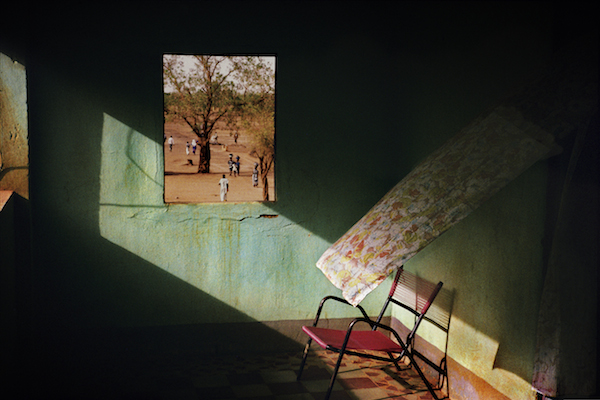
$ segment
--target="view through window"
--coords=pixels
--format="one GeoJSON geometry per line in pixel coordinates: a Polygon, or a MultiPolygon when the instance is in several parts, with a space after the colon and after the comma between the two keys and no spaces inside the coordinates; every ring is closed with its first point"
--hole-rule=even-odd
{"type": "Polygon", "coordinates": [[[163,60],[164,126],[164,199],[166,203],[238,202],[275,201],[275,57],[260,55],[229,56],[221,55],[187,55],[165,54],[163,60]]]}

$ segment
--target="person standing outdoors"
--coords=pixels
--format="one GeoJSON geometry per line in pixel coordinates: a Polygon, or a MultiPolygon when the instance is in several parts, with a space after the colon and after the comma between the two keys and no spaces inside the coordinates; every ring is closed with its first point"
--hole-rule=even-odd
{"type": "Polygon", "coordinates": [[[174,141],[174,140],[172,136],[170,136],[168,140],[169,148],[171,152],[173,147],[174,141]]]}
{"type": "Polygon", "coordinates": [[[252,179],[253,187],[257,187],[258,185],[258,163],[255,162],[254,164],[254,168],[252,174],[252,179]]]}
{"type": "Polygon", "coordinates": [[[229,154],[228,166],[230,174],[229,172],[230,177],[231,176],[233,171],[233,166],[234,162],[232,158],[233,156],[233,154],[229,154]]]}
{"type": "Polygon", "coordinates": [[[222,202],[227,200],[227,195],[229,182],[227,178],[226,179],[225,174],[223,174],[218,184],[220,185],[220,198],[222,202]]]}

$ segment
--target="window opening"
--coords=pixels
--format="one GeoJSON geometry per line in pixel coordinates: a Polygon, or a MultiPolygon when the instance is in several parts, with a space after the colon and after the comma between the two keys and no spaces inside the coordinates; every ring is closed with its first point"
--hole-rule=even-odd
{"type": "Polygon", "coordinates": [[[230,56],[226,55],[191,55],[163,54],[164,136],[164,199],[166,203],[185,203],[275,201],[275,56],[261,55],[230,56]]]}

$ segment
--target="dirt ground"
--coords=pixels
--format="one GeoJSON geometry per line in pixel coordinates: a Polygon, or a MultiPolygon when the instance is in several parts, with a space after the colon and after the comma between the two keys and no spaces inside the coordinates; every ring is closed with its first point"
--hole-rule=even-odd
{"type": "MultiPolygon", "coordinates": [[[[251,157],[248,153],[247,137],[241,131],[236,144],[233,137],[233,131],[217,126],[218,144],[211,144],[211,162],[209,174],[197,174],[199,156],[197,150],[195,156],[192,152],[191,142],[196,136],[187,125],[175,122],[166,122],[164,129],[165,136],[164,147],[165,171],[165,203],[187,203],[220,202],[220,187],[218,183],[224,173],[229,181],[228,202],[244,202],[263,201],[262,194],[262,182],[259,175],[259,187],[253,187],[251,177],[254,164],[258,159],[251,157]],[[240,157],[240,175],[236,177],[230,176],[227,162],[229,158],[229,154],[233,154],[233,158],[240,157]],[[174,145],[170,152],[167,139],[173,135],[174,145]],[[186,155],[186,142],[190,142],[190,154],[186,155]],[[192,166],[187,160],[191,160],[192,166]]],[[[274,178],[273,167],[268,177],[269,185],[269,201],[275,201],[274,178]]]]}

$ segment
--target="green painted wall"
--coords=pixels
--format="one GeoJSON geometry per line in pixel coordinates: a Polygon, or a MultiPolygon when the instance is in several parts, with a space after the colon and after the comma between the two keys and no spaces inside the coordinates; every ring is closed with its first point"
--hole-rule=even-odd
{"type": "MultiPolygon", "coordinates": [[[[379,24],[380,13],[359,7],[344,19],[331,24],[327,8],[309,27],[305,22],[311,9],[302,9],[291,19],[275,8],[252,22],[242,16],[247,8],[218,15],[198,27],[175,6],[164,16],[152,7],[138,15],[104,10],[84,25],[70,24],[31,44],[28,66],[31,117],[32,197],[40,314],[38,320],[42,326],[126,326],[311,318],[318,298],[335,290],[313,264],[325,248],[342,234],[417,162],[504,94],[509,84],[517,84],[545,62],[550,52],[549,15],[533,6],[505,22],[511,10],[481,8],[482,20],[459,14],[455,20],[446,20],[447,5],[430,13],[421,7],[398,10],[398,24],[379,24]],[[277,204],[231,204],[163,206],[162,202],[162,137],[161,52],[264,52],[277,54],[277,204]],[[174,30],[168,25],[170,15],[182,20],[174,30]],[[372,19],[364,22],[362,12],[373,12],[372,19]],[[225,32],[218,29],[226,20],[231,28],[225,32]],[[261,218],[260,214],[275,214],[278,218],[261,218]]],[[[366,305],[379,304],[383,290],[369,298],[366,305]]],[[[215,5],[211,12],[225,12],[215,5]]]]}
{"type": "MultiPolygon", "coordinates": [[[[27,60],[30,119],[31,199],[33,220],[34,318],[38,332],[108,328],[312,319],[319,298],[336,291],[314,264],[319,256],[420,160],[547,62],[552,50],[552,11],[537,3],[497,3],[460,6],[450,3],[389,5],[355,4],[341,8],[338,3],[191,3],[101,6],[84,19],[63,16],[61,8],[44,4],[29,13],[25,27],[6,32],[7,51],[27,60]],[[163,205],[162,198],[162,100],[161,53],[277,53],[277,203],[163,205]]],[[[532,364],[512,351],[531,354],[535,311],[519,305],[536,299],[540,290],[540,238],[543,232],[545,169],[541,162],[410,262],[407,267],[458,290],[450,350],[460,362],[478,371],[480,359],[493,357],[499,345],[502,366],[525,381],[532,364]],[[501,323],[509,318],[515,322],[511,327],[501,323]]],[[[384,285],[366,299],[364,306],[375,313],[388,287],[384,285]]],[[[335,307],[326,317],[348,317],[354,312],[335,307]]],[[[494,385],[501,385],[494,373],[483,377],[494,385]]]]}

